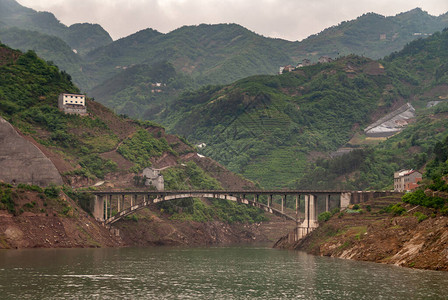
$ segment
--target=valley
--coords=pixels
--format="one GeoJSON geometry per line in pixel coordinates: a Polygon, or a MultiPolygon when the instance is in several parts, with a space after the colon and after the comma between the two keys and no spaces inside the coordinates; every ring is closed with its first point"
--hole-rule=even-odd
{"type": "MultiPolygon", "coordinates": [[[[448,14],[435,17],[417,8],[391,17],[368,13],[350,21],[345,21],[299,42],[264,37],[237,24],[224,24],[184,26],[167,33],[148,28],[116,41],[98,24],[77,24],[65,26],[50,13],[33,11],[12,0],[0,0],[0,248],[33,248],[230,245],[237,243],[272,243],[295,228],[295,222],[265,214],[259,209],[237,203],[203,198],[188,198],[154,204],[119,221],[111,228],[100,225],[92,216],[92,191],[157,189],[156,182],[144,174],[153,173],[162,178],[165,190],[272,189],[377,191],[394,189],[394,172],[404,169],[417,170],[424,174],[418,190],[403,197],[366,202],[320,221],[320,228],[296,244],[282,246],[321,255],[389,263],[410,267],[446,270],[446,261],[431,252],[443,252],[447,214],[448,72],[448,14]],[[59,94],[85,96],[84,114],[67,114],[58,102],[59,94]],[[305,58],[309,63],[278,74],[279,67],[300,64],[305,58]],[[391,244],[385,253],[379,248],[383,243],[391,244]],[[321,56],[329,56],[331,60],[319,62],[321,56]],[[423,237],[429,229],[432,238],[423,237]]],[[[292,201],[284,209],[294,210],[292,201]]],[[[260,202],[268,203],[268,197],[261,197],[260,202]]],[[[109,213],[116,214],[120,209],[112,208],[109,213]]]]}

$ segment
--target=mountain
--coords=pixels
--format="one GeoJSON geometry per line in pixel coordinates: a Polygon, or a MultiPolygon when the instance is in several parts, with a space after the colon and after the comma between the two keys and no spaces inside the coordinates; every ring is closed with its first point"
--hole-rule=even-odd
{"type": "Polygon", "coordinates": [[[426,37],[437,31],[440,31],[448,26],[447,14],[438,17],[432,16],[418,8],[399,14],[395,16],[387,17],[373,13],[368,13],[361,16],[354,20],[349,21],[345,21],[336,26],[333,26],[324,30],[318,34],[311,36],[299,43],[294,55],[299,58],[310,58],[315,60],[322,55],[327,55],[331,57],[341,56],[351,54],[356,54],[375,59],[381,58],[395,51],[401,50],[403,46],[412,41],[421,37],[426,37]]]}
{"type": "MultiPolygon", "coordinates": [[[[322,54],[334,58],[352,53],[372,58],[378,58],[399,50],[407,43],[420,37],[424,37],[447,26],[448,19],[447,14],[436,17],[418,9],[390,17],[384,17],[370,12],[354,20],[347,21],[327,29],[300,42],[293,42],[280,39],[266,38],[236,24],[225,24],[190,26],[185,26],[165,34],[152,29],[146,29],[113,42],[108,33],[98,25],[90,24],[75,24],[68,27],[58,21],[51,13],[35,11],[22,6],[13,0],[0,0],[0,40],[12,47],[24,50],[32,49],[43,58],[53,62],[72,76],[75,83],[84,91],[90,92],[99,101],[122,113],[137,117],[150,118],[164,109],[172,101],[165,99],[156,104],[152,101],[143,100],[138,106],[137,114],[132,114],[131,103],[125,104],[129,100],[117,101],[117,96],[99,92],[102,86],[109,86],[128,73],[124,70],[136,65],[151,66],[159,62],[167,62],[173,65],[177,73],[190,77],[193,84],[187,84],[186,88],[212,84],[227,84],[248,76],[260,74],[276,74],[281,66],[290,64],[295,65],[306,58],[315,63],[322,54]],[[57,36],[61,41],[52,40],[52,44],[61,44],[56,47],[49,47],[41,40],[48,40],[57,36]],[[36,31],[47,36],[40,35],[39,38],[30,38],[36,31]],[[77,53],[71,54],[67,52],[68,47],[77,53]],[[18,31],[14,27],[31,32],[18,31]],[[20,35],[27,37],[27,43],[20,35]],[[149,103],[146,108],[142,103],[149,103]],[[62,40],[66,45],[62,46],[62,40]]],[[[145,83],[136,81],[122,93],[129,99],[152,98],[150,94],[142,94],[139,86],[145,83]]]]}
{"type": "MultiPolygon", "coordinates": [[[[24,139],[23,144],[32,144],[40,150],[40,155],[46,156],[53,164],[64,180],[64,192],[88,211],[90,201],[87,195],[76,193],[71,187],[89,187],[97,181],[99,188],[143,188],[144,177],[141,175],[144,168],[151,166],[160,170],[163,175],[166,189],[214,189],[233,188],[238,189],[253,188],[254,184],[229,171],[211,159],[198,156],[193,147],[185,140],[177,136],[166,134],[163,128],[156,124],[149,122],[138,121],[118,116],[102,105],[90,99],[86,99],[87,110],[88,114],[84,116],[65,114],[58,109],[58,95],[63,92],[79,93],[79,89],[70,81],[69,75],[41,59],[32,51],[25,53],[0,45],[0,127],[7,126],[7,130],[0,130],[3,133],[13,131],[11,125],[14,126],[14,139],[24,139]]],[[[197,199],[186,199],[157,205],[157,211],[164,212],[167,217],[204,222],[218,219],[224,222],[258,222],[266,219],[261,210],[237,203],[214,201],[204,203],[197,199]]],[[[10,196],[12,187],[9,183],[18,184],[18,189],[43,190],[38,187],[31,185],[37,181],[23,182],[14,179],[4,183],[5,178],[24,178],[20,175],[25,172],[32,175],[39,166],[34,164],[11,175],[12,170],[0,167],[0,194],[6,188],[10,196]]],[[[20,208],[21,200],[13,194],[5,204],[1,203],[0,209],[5,209],[6,203],[9,211],[20,215],[28,206],[20,208]]],[[[18,150],[10,154],[12,159],[2,156],[3,165],[19,158],[25,159],[29,152],[9,146],[8,150],[18,150]]],[[[49,187],[55,197],[59,194],[57,187],[49,187]]],[[[1,139],[8,145],[8,136],[2,135],[1,139]]],[[[68,209],[62,214],[67,215],[68,209]]]]}
{"type": "Polygon", "coordinates": [[[34,51],[51,62],[58,66],[64,66],[64,70],[73,77],[74,81],[81,86],[88,84],[89,80],[82,72],[82,60],[80,56],[72,51],[71,47],[61,39],[57,37],[41,33],[35,31],[25,30],[14,27],[15,28],[0,28],[0,38],[2,42],[11,46],[17,49],[29,49],[34,51]]]}
{"type": "Polygon", "coordinates": [[[436,143],[431,137],[441,139],[446,135],[444,117],[444,104],[440,104],[438,115],[433,117],[434,111],[427,112],[413,127],[375,148],[364,148],[370,141],[361,130],[387,113],[409,101],[417,108],[419,114],[423,114],[428,103],[435,100],[443,101],[448,99],[448,88],[446,76],[448,30],[444,30],[429,37],[412,42],[401,51],[390,55],[383,60],[377,61],[353,55],[340,58],[333,62],[299,68],[292,72],[276,76],[255,76],[240,80],[230,85],[210,87],[191,93],[185,93],[162,113],[158,115],[158,121],[163,122],[171,130],[205,147],[200,151],[252,180],[258,180],[263,187],[297,187],[317,188],[334,187],[340,182],[353,189],[378,188],[386,187],[395,169],[409,165],[420,167],[425,161],[420,154],[436,143]],[[322,160],[340,147],[346,146],[362,148],[338,160],[322,160]],[[393,155],[389,152],[397,139],[404,148],[393,155]],[[381,164],[372,157],[382,147],[386,147],[380,156],[385,160],[381,164]],[[423,131],[414,136],[409,130],[417,131],[416,126],[423,131]],[[410,163],[418,157],[421,164],[410,163]],[[361,165],[366,168],[360,173],[361,165]],[[420,144],[425,146],[413,147],[420,144]]]}
{"type": "Polygon", "coordinates": [[[90,96],[101,99],[101,103],[109,107],[113,107],[118,113],[127,115],[142,119],[151,119],[153,115],[159,113],[165,108],[166,104],[172,102],[178,95],[182,91],[191,88],[197,88],[198,86],[191,77],[178,73],[170,63],[164,62],[158,62],[150,66],[142,64],[129,67],[124,70],[102,84],[97,86],[89,92],[90,96]]]}
{"type": "MultiPolygon", "coordinates": [[[[391,17],[386,17],[371,13],[362,16],[354,20],[345,22],[327,29],[300,42],[292,42],[279,39],[265,38],[235,24],[185,26],[167,34],[163,34],[151,29],[147,29],[90,52],[86,57],[88,64],[85,69],[89,77],[104,81],[101,85],[106,85],[111,78],[116,82],[115,74],[122,72],[122,69],[138,64],[150,65],[159,61],[168,61],[175,67],[177,72],[186,74],[192,78],[196,85],[217,84],[225,84],[249,76],[259,74],[276,74],[280,66],[291,64],[295,65],[305,59],[316,62],[320,56],[326,55],[334,58],[353,53],[370,58],[379,58],[399,50],[408,42],[432,34],[448,25],[446,15],[435,17],[419,9],[414,10],[391,17]]],[[[145,109],[148,113],[139,113],[132,116],[150,119],[157,113],[164,109],[163,104],[154,109],[152,100],[145,109]]],[[[92,88],[92,93],[99,101],[108,105],[113,101],[110,95],[97,94],[96,88],[92,88]]],[[[112,107],[123,113],[129,113],[130,109],[123,109],[127,104],[121,103],[112,107]]],[[[137,98],[136,94],[132,95],[126,92],[127,98],[137,98]]],[[[165,105],[169,105],[169,100],[165,105]]]]}
{"type": "Polygon", "coordinates": [[[151,64],[155,62],[166,60],[173,64],[178,71],[194,77],[199,83],[204,84],[228,83],[246,76],[263,73],[274,73],[281,64],[293,63],[288,54],[282,49],[272,44],[271,39],[260,36],[236,24],[207,25],[203,24],[198,26],[184,26],[165,35],[151,29],[146,29],[89,53],[86,58],[90,66],[100,78],[104,78],[117,71],[117,67],[128,66],[135,64],[151,64]]]}
{"type": "Polygon", "coordinates": [[[69,27],[63,24],[52,14],[48,12],[37,12],[29,8],[24,7],[14,0],[0,0],[0,19],[4,27],[15,27],[26,30],[35,31],[45,34],[58,37],[65,41],[72,49],[76,49],[78,53],[82,54],[91,50],[112,42],[112,38],[100,25],[94,24],[74,24],[69,27]]]}

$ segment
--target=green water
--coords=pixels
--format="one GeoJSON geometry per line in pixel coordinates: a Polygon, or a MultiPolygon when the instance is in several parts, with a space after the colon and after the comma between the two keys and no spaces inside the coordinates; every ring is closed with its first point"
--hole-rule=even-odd
{"type": "Polygon", "coordinates": [[[94,249],[44,249],[0,251],[0,299],[448,299],[448,273],[407,269],[393,266],[311,256],[301,252],[278,250],[260,247],[230,247],[226,248],[150,248],[94,249]]]}

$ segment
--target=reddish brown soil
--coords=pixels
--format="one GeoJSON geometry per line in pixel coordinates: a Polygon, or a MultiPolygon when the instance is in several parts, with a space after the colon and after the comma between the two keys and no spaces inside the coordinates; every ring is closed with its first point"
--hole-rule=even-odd
{"type": "Polygon", "coordinates": [[[96,101],[87,100],[86,105],[87,103],[88,110],[95,116],[105,122],[110,129],[121,139],[124,139],[129,136],[133,134],[136,130],[135,124],[132,120],[128,119],[124,119],[114,114],[111,110],[100,104],[95,102],[96,101]]]}
{"type": "Polygon", "coordinates": [[[129,219],[116,222],[113,227],[119,229],[120,235],[125,243],[129,245],[138,246],[171,245],[195,246],[202,245],[223,245],[253,243],[262,243],[272,245],[283,234],[285,234],[294,228],[295,222],[287,221],[282,218],[274,216],[269,216],[271,221],[251,224],[245,223],[238,223],[230,224],[218,221],[204,222],[169,220],[167,215],[161,214],[155,206],[149,209],[145,209],[139,212],[137,221],[129,219]]]}
{"type": "Polygon", "coordinates": [[[363,204],[363,214],[345,214],[341,217],[335,216],[326,222],[306,237],[292,245],[288,245],[284,239],[278,246],[282,247],[303,250],[316,255],[336,257],[350,259],[384,263],[416,268],[448,271],[448,217],[437,214],[433,215],[434,210],[406,205],[406,210],[415,209],[404,216],[395,217],[387,213],[379,213],[381,207],[384,207],[391,203],[397,203],[400,199],[377,199],[363,204]],[[413,214],[418,211],[430,217],[420,222],[413,214]],[[370,213],[366,212],[366,205],[371,205],[372,210],[370,213]]]}
{"type": "Polygon", "coordinates": [[[15,50],[4,48],[0,48],[0,65],[5,65],[14,62],[22,55],[21,52],[15,50]]]}
{"type": "Polygon", "coordinates": [[[0,248],[57,248],[80,247],[114,247],[124,245],[119,238],[114,236],[104,227],[98,223],[68,198],[64,196],[60,203],[55,200],[49,201],[48,199],[44,202],[36,192],[20,192],[15,197],[16,209],[19,213],[15,216],[4,210],[0,210],[0,248]],[[67,214],[61,213],[61,208],[64,207],[63,202],[71,208],[67,214]],[[32,208],[25,206],[34,203],[32,208]],[[23,212],[19,212],[22,208],[23,212]]]}
{"type": "Polygon", "coordinates": [[[182,158],[186,161],[193,161],[200,167],[214,178],[218,180],[221,184],[224,189],[246,189],[255,187],[254,183],[226,169],[226,168],[210,158],[206,157],[200,157],[195,153],[191,154],[182,158]]]}

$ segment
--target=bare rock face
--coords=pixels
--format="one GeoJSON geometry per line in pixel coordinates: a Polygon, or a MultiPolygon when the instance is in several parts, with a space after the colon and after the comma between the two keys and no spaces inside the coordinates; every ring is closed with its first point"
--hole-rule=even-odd
{"type": "Polygon", "coordinates": [[[38,148],[18,134],[18,133],[10,123],[0,117],[0,180],[9,183],[20,183],[33,184],[43,186],[47,186],[52,183],[58,185],[63,185],[62,179],[54,164],[38,148]]]}

